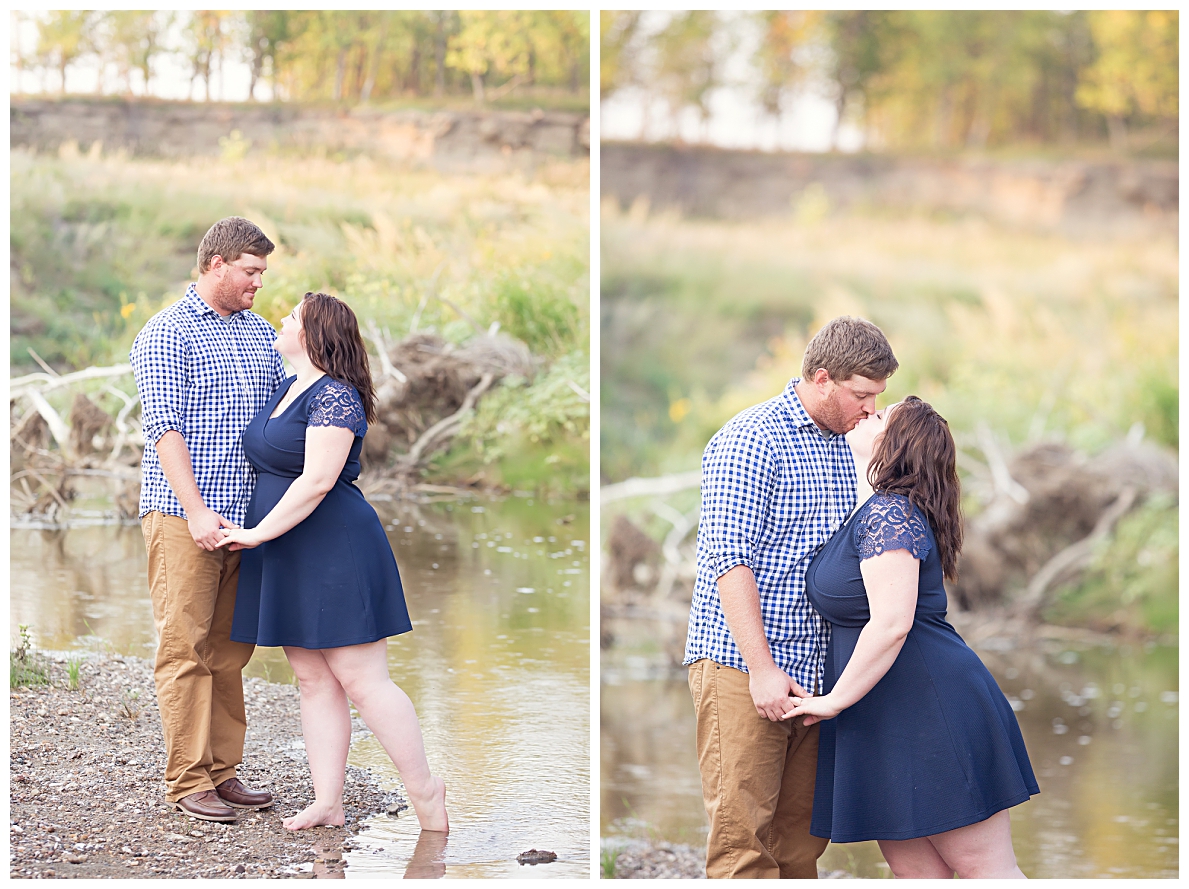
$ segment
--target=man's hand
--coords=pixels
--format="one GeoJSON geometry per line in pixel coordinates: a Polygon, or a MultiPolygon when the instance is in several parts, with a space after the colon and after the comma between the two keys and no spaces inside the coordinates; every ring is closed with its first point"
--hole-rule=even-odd
{"type": "Polygon", "coordinates": [[[807,727],[826,719],[834,718],[840,713],[842,708],[838,706],[831,695],[825,695],[818,697],[806,697],[797,694],[788,702],[794,706],[783,715],[782,719],[790,719],[800,716],[804,716],[803,724],[807,727]]]}
{"type": "Polygon", "coordinates": [[[749,688],[758,714],[772,721],[779,721],[790,707],[790,694],[806,698],[806,694],[795,680],[778,667],[773,666],[766,669],[749,672],[749,688]]]}
{"type": "Polygon", "coordinates": [[[204,506],[200,510],[188,511],[188,528],[197,546],[209,551],[214,551],[223,538],[220,528],[238,528],[239,526],[231,522],[212,510],[204,506]]]}

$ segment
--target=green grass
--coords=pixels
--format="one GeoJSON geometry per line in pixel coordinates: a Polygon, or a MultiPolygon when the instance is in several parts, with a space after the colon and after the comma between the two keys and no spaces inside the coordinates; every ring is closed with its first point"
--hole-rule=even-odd
{"type": "Polygon", "coordinates": [[[902,366],[889,381],[885,403],[912,393],[932,402],[960,436],[984,421],[1018,446],[1039,435],[1058,434],[1083,450],[1094,451],[1142,422],[1149,438],[1177,447],[1178,256],[1175,234],[1071,238],[968,220],[858,215],[830,216],[809,223],[790,217],[737,224],[617,210],[606,201],[602,221],[602,473],[609,480],[696,467],[702,447],[714,431],[738,410],[777,394],[798,370],[808,336],[829,318],[842,314],[860,314],[884,328],[902,366]]]}
{"type": "MultiPolygon", "coordinates": [[[[364,323],[371,319],[398,341],[416,325],[458,343],[493,325],[524,340],[543,362],[536,382],[520,387],[513,398],[498,387],[489,395],[507,408],[501,428],[480,427],[487,453],[503,439],[505,455],[519,439],[547,440],[567,455],[589,447],[589,410],[555,394],[557,365],[589,392],[589,165],[584,161],[546,161],[534,175],[445,175],[358,158],[345,163],[326,158],[246,157],[230,150],[225,158],[177,162],[63,152],[54,158],[14,150],[11,160],[11,369],[14,374],[38,370],[29,348],[60,371],[125,361],[133,338],[152,314],[179,298],[196,273],[195,252],[204,232],[216,219],[233,214],[252,218],[277,244],[254,309],[276,325],[307,290],[325,290],[347,299],[364,323]],[[517,406],[520,401],[547,413],[541,419],[517,406]]],[[[588,456],[579,456],[572,475],[587,477],[588,456]]],[[[90,388],[106,407],[118,404],[97,385],[90,388]]],[[[464,435],[453,447],[466,452],[473,446],[464,435]]],[[[68,409],[67,395],[56,395],[55,408],[68,409]]],[[[130,392],[131,378],[116,382],[130,392]]]]}
{"type": "MultiPolygon", "coordinates": [[[[879,405],[916,393],[946,417],[960,447],[980,457],[976,428],[986,422],[1010,451],[1052,436],[1093,454],[1141,423],[1146,438],[1171,450],[1179,447],[1178,328],[1178,246],[1174,231],[1138,231],[1073,237],[974,220],[890,214],[816,215],[792,206],[787,217],[740,223],[683,218],[673,213],[650,214],[643,203],[624,213],[604,202],[601,239],[601,475],[605,482],[696,469],[709,438],[736,412],[779,394],[799,369],[808,339],[826,320],[844,314],[864,316],[883,328],[900,362],[879,405]]],[[[1176,505],[1156,503],[1127,518],[1082,583],[1062,592],[1045,618],[1057,622],[1131,629],[1159,635],[1177,631],[1176,505]]],[[[670,528],[641,502],[614,504],[602,518],[604,534],[614,513],[624,511],[658,541],[670,528]]],[[[696,490],[667,500],[682,513],[697,505],[696,490]]]]}
{"type": "Polygon", "coordinates": [[[1155,498],[1121,520],[1114,535],[1101,546],[1083,580],[1061,591],[1044,616],[1049,623],[1088,626],[1105,631],[1140,627],[1158,635],[1175,636],[1178,631],[1179,618],[1178,581],[1178,506],[1172,498],[1155,498]]]}
{"type": "Polygon", "coordinates": [[[27,625],[19,625],[19,642],[15,649],[10,650],[10,688],[49,685],[49,666],[43,657],[32,648],[32,639],[27,625]]]}

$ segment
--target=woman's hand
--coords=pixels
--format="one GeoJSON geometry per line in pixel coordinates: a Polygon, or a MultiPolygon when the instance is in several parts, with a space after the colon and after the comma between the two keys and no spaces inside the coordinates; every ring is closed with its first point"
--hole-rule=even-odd
{"type": "Polygon", "coordinates": [[[809,726],[826,719],[833,718],[839,714],[843,708],[837,705],[830,694],[821,696],[799,698],[794,696],[790,700],[794,705],[793,709],[783,714],[781,719],[786,720],[801,716],[805,716],[804,725],[809,726]]]}
{"type": "Polygon", "coordinates": [[[232,551],[254,548],[265,541],[255,529],[225,529],[221,529],[224,538],[216,544],[216,548],[227,546],[232,551]]]}

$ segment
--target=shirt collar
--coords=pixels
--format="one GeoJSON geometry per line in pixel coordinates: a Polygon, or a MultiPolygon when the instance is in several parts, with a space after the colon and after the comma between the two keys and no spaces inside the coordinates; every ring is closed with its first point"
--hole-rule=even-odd
{"type": "Polygon", "coordinates": [[[838,433],[821,430],[806,411],[796,391],[796,386],[801,380],[797,377],[793,377],[790,381],[781,395],[791,416],[792,421],[795,428],[802,428],[809,427],[827,440],[832,440],[838,433]]]}
{"type": "Polygon", "coordinates": [[[234,321],[242,312],[233,313],[225,319],[200,297],[197,291],[195,283],[191,282],[187,289],[185,298],[191,310],[197,315],[201,317],[209,315],[223,323],[227,321],[234,321]]]}

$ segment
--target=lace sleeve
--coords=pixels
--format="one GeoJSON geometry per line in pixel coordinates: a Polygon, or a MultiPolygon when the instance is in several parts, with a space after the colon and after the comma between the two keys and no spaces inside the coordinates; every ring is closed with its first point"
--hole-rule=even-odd
{"type": "Polygon", "coordinates": [[[907,550],[913,557],[922,561],[926,558],[930,550],[927,521],[907,498],[900,495],[876,493],[866,506],[865,514],[859,517],[854,526],[855,541],[859,556],[863,560],[897,549],[907,550]]]}
{"type": "Polygon", "coordinates": [[[366,430],[366,420],[364,408],[355,389],[348,385],[332,379],[310,401],[310,409],[307,425],[311,427],[332,426],[351,429],[357,436],[362,436],[366,430]]]}

